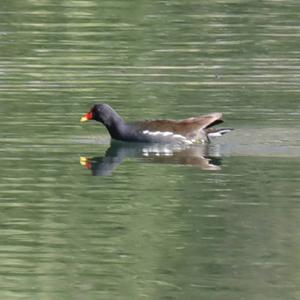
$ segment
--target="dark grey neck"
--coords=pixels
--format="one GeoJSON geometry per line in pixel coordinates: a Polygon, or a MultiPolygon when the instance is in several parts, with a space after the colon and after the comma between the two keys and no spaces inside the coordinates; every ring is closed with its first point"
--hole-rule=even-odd
{"type": "Polygon", "coordinates": [[[110,118],[109,122],[106,123],[108,124],[104,124],[109,132],[112,138],[115,139],[122,139],[124,132],[126,128],[126,124],[124,120],[118,115],[114,115],[114,116],[110,118]]]}

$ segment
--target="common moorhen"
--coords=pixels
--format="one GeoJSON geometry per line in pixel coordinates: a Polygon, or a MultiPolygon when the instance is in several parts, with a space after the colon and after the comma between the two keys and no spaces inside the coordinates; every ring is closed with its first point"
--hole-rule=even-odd
{"type": "Polygon", "coordinates": [[[148,120],[129,123],[126,123],[123,119],[113,108],[106,104],[97,104],[92,107],[90,111],[79,120],[83,122],[90,120],[95,120],[104,124],[109,132],[112,139],[130,142],[157,143],[171,143],[188,144],[208,142],[210,137],[220,136],[232,130],[232,128],[220,128],[222,129],[213,128],[213,126],[223,122],[221,113],[212,113],[207,115],[178,120],[148,120]]]}

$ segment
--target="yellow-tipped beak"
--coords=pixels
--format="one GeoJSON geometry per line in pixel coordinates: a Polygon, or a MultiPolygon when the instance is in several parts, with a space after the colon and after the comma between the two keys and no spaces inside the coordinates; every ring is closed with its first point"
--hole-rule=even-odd
{"type": "Polygon", "coordinates": [[[88,113],[81,117],[80,122],[85,122],[89,120],[92,120],[93,118],[93,113],[92,112],[88,112],[88,113]]]}
{"type": "Polygon", "coordinates": [[[84,122],[88,121],[88,118],[86,116],[82,116],[84,117],[81,117],[80,122],[84,122]]]}

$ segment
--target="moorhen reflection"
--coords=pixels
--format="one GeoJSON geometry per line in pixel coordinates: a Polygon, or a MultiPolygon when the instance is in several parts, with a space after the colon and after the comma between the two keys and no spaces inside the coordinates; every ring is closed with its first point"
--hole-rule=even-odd
{"type": "Polygon", "coordinates": [[[152,163],[171,164],[189,165],[197,167],[203,170],[220,170],[221,158],[219,157],[217,147],[211,144],[188,146],[190,145],[154,144],[126,143],[113,141],[103,157],[90,157],[80,156],[80,162],[81,164],[92,171],[93,176],[110,176],[116,168],[128,157],[142,158],[146,162],[152,163]]]}

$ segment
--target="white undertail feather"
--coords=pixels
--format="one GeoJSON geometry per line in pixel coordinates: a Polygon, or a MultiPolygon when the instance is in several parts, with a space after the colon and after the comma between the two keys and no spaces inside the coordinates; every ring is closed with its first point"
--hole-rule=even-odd
{"type": "Polygon", "coordinates": [[[212,133],[208,133],[208,137],[218,137],[223,135],[219,132],[214,132],[212,133]]]}
{"type": "Polygon", "coordinates": [[[234,129],[228,128],[224,129],[221,129],[214,132],[209,133],[207,134],[209,138],[214,137],[218,137],[223,135],[233,130],[234,129]]]}

